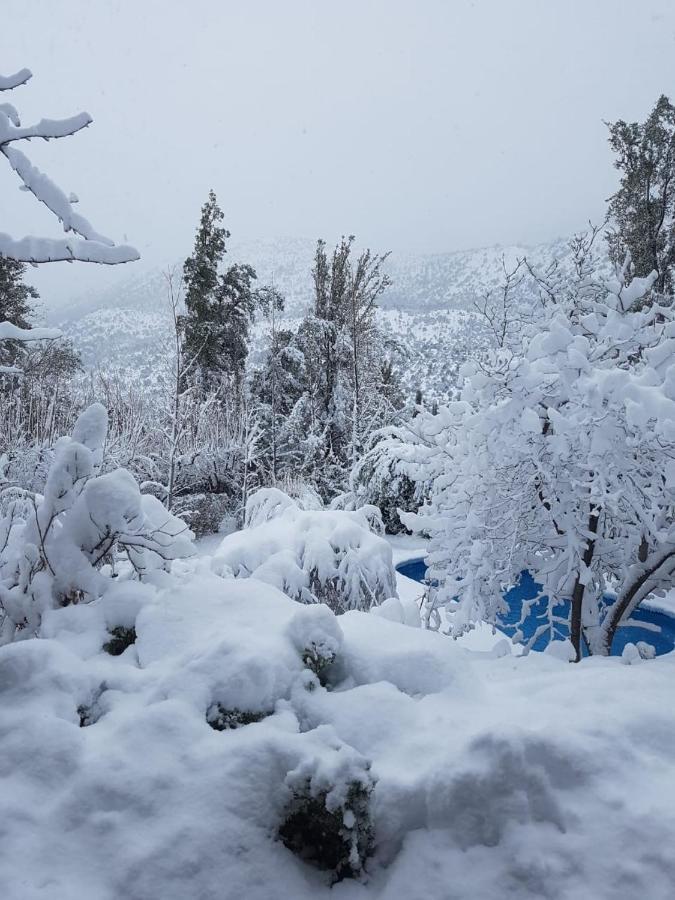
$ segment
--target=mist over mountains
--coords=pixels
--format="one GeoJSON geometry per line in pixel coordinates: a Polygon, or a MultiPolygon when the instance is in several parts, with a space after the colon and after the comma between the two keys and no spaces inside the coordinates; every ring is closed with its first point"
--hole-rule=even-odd
{"type": "MultiPolygon", "coordinates": [[[[418,388],[435,396],[444,396],[453,385],[460,363],[476,349],[474,301],[500,285],[505,272],[525,256],[536,266],[544,266],[556,258],[564,264],[568,244],[562,239],[530,247],[519,245],[426,255],[390,255],[386,265],[393,283],[381,299],[380,323],[403,347],[406,361],[402,368],[404,386],[412,392],[418,388]]],[[[90,292],[51,311],[49,319],[60,326],[80,353],[85,369],[99,368],[122,373],[149,383],[168,348],[170,321],[165,271],[158,269],[134,274],[131,268],[128,279],[115,286],[99,292],[90,292]]],[[[233,243],[225,262],[251,263],[257,271],[259,284],[274,284],[286,298],[284,317],[290,324],[301,317],[312,303],[312,271],[315,242],[309,239],[280,239],[233,243]]],[[[251,358],[254,365],[264,346],[265,322],[259,322],[254,326],[251,358]]],[[[176,270],[180,273],[182,261],[176,261],[176,270]]]]}

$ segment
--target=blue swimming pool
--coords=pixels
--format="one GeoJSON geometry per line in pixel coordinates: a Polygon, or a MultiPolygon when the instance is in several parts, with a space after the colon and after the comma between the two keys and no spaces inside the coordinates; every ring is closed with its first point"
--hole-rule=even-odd
{"type": "MultiPolygon", "coordinates": [[[[675,617],[653,609],[643,607],[635,612],[632,617],[636,622],[645,623],[646,628],[639,625],[624,626],[619,629],[613,642],[612,655],[621,655],[626,644],[641,641],[653,645],[658,656],[671,651],[675,648],[675,617]],[[655,626],[661,630],[652,630],[655,626]]],[[[511,637],[515,634],[521,611],[523,601],[533,599],[538,594],[538,587],[529,572],[523,572],[518,583],[503,595],[509,610],[500,617],[499,628],[511,637]]],[[[396,567],[398,572],[418,582],[424,582],[426,574],[426,565],[421,558],[402,563],[396,567]]],[[[526,639],[532,637],[539,623],[538,618],[545,615],[547,599],[542,597],[532,608],[531,614],[521,628],[526,639]]],[[[535,650],[543,650],[548,642],[548,635],[542,635],[533,645],[535,650]]],[[[563,617],[565,601],[560,604],[559,612],[563,617]]],[[[561,638],[565,631],[564,626],[560,626],[561,638]]]]}

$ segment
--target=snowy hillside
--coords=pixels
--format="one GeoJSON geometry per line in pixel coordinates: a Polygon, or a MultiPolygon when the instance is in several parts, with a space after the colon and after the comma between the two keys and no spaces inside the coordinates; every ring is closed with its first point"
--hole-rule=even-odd
{"type": "MultiPolygon", "coordinates": [[[[393,255],[387,263],[392,283],[382,299],[381,321],[405,351],[401,371],[405,388],[412,394],[418,387],[431,396],[444,396],[454,383],[458,365],[479,346],[472,303],[500,284],[504,271],[525,255],[538,267],[565,256],[566,244],[560,241],[533,247],[494,247],[462,252],[401,258],[393,255]]],[[[163,359],[170,321],[164,274],[157,270],[131,277],[116,288],[97,294],[90,294],[59,309],[54,318],[80,351],[85,367],[122,371],[147,383],[163,359]]],[[[286,317],[295,321],[312,302],[311,274],[314,242],[307,239],[263,241],[234,245],[226,260],[252,263],[257,270],[260,283],[274,283],[287,298],[286,317]]],[[[263,340],[264,325],[254,328],[252,360],[258,359],[263,340]]]]}

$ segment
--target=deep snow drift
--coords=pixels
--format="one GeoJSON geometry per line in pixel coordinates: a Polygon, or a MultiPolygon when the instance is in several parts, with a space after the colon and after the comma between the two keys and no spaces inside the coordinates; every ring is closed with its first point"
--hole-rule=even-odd
{"type": "Polygon", "coordinates": [[[298,605],[274,587],[255,580],[217,577],[208,558],[174,563],[175,574],[155,573],[153,585],[119,584],[100,601],[47,612],[42,639],[16,643],[0,649],[0,882],[5,900],[176,900],[362,898],[445,900],[452,898],[671,898],[675,874],[672,847],[675,836],[675,725],[672,702],[675,654],[626,666],[620,660],[593,658],[573,667],[546,653],[517,658],[500,642],[489,652],[470,651],[444,636],[355,610],[336,618],[324,607],[298,605]],[[375,852],[360,880],[346,879],[331,888],[326,874],[299,860],[275,837],[295,778],[308,771],[316,783],[340,785],[368,771],[375,785],[371,798],[375,852]],[[262,715],[261,721],[218,732],[206,722],[213,704],[262,715]],[[309,644],[336,655],[323,688],[303,664],[303,651],[309,644]],[[117,658],[101,651],[112,627],[135,625],[137,640],[117,658]]]}

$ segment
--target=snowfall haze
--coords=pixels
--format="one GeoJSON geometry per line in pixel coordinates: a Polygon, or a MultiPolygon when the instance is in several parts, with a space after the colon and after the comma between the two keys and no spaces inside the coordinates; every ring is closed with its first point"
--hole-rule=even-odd
{"type": "MultiPolygon", "coordinates": [[[[563,236],[604,215],[604,202],[617,186],[602,120],[640,120],[675,80],[675,7],[655,0],[636,5],[628,0],[480,2],[344,2],[338,6],[307,2],[197,2],[112,0],[94,4],[81,0],[3,0],[0,50],[6,72],[29,65],[37,77],[16,95],[25,121],[89,111],[96,125],[71,140],[31,147],[32,159],[97,214],[115,240],[135,245],[143,257],[133,268],[160,266],[188,255],[200,203],[213,186],[235,239],[299,237],[335,239],[342,233],[355,233],[364,244],[399,253],[449,251],[496,244],[537,243],[563,236]]],[[[131,267],[104,271],[58,265],[35,272],[33,280],[49,305],[129,277],[131,267]]],[[[3,207],[17,236],[59,229],[18,187],[7,166],[0,173],[3,207]]]]}

